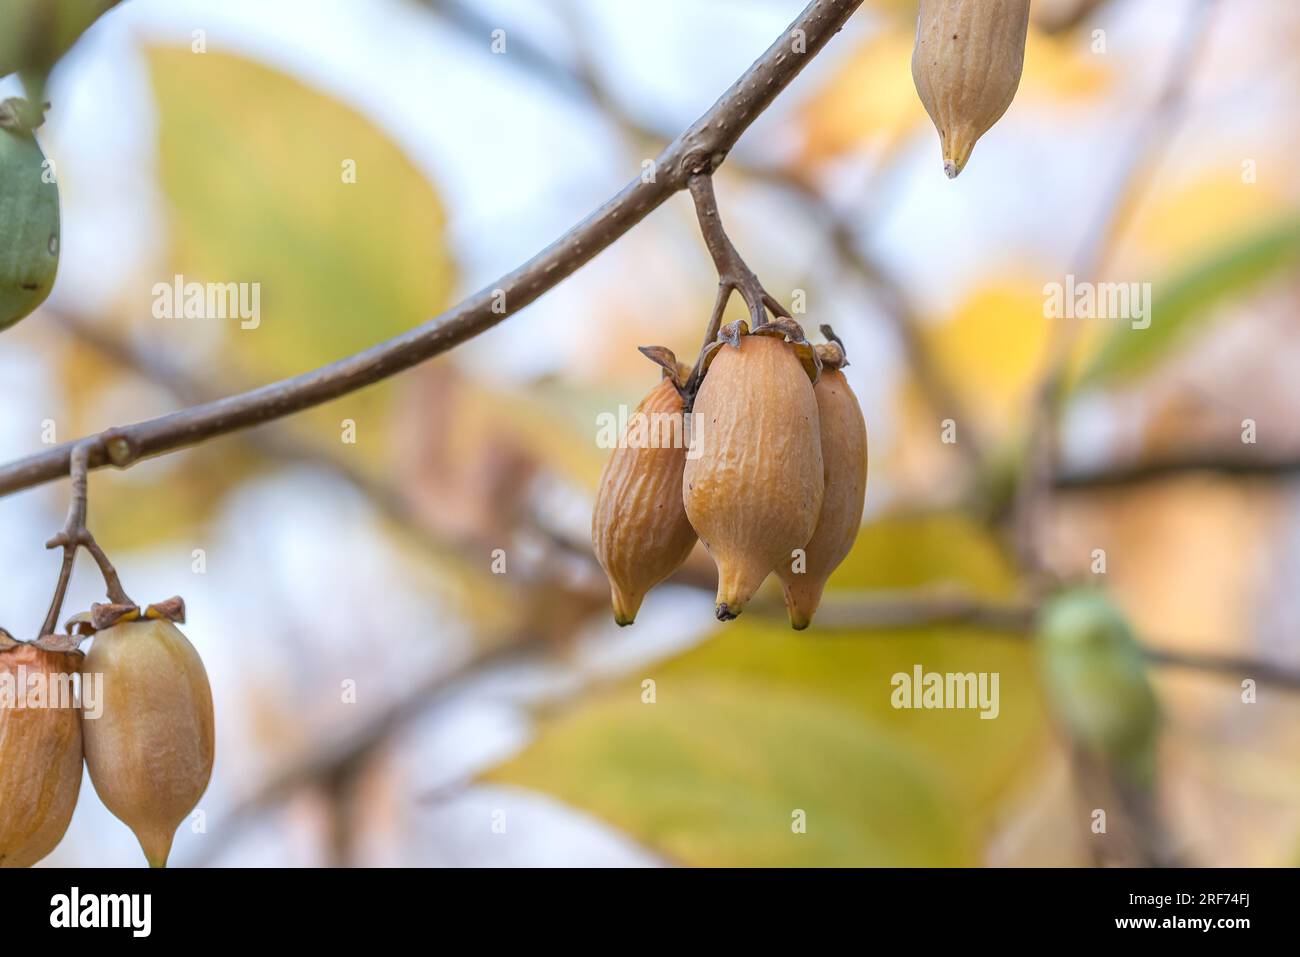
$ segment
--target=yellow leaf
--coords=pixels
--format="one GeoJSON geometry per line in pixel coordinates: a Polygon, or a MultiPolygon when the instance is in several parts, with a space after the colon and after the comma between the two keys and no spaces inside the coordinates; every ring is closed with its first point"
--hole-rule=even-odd
{"type": "Polygon", "coordinates": [[[1249,233],[1275,221],[1279,210],[1291,205],[1287,199],[1263,182],[1244,184],[1236,167],[1205,170],[1190,178],[1155,177],[1136,210],[1112,261],[1140,264],[1144,272],[1173,270],[1178,264],[1201,258],[1224,245],[1226,238],[1249,233]]]}
{"type": "MultiPolygon", "coordinates": [[[[446,307],[454,281],[453,262],[445,240],[445,211],[429,179],[385,133],[355,110],[266,65],[219,51],[195,57],[188,49],[153,46],[147,51],[159,112],[159,170],[169,207],[172,247],[167,282],[176,273],[195,283],[257,283],[261,324],[245,330],[236,319],[150,319],[154,323],[203,323],[219,329],[231,360],[259,382],[300,372],[365,348],[427,320],[446,307]]],[[[381,387],[342,400],[317,421],[336,431],[340,415],[358,419],[364,432],[388,391],[381,387]]]]}
{"type": "MultiPolygon", "coordinates": [[[[1022,638],[958,627],[825,633],[816,626],[796,636],[783,621],[751,611],[699,647],[674,660],[654,666],[543,725],[539,740],[489,778],[543,790],[603,818],[676,861],[694,864],[767,865],[920,865],[977,863],[977,846],[1007,789],[1036,758],[1048,740],[1032,644],[1022,638]],[[892,678],[919,665],[927,671],[999,675],[998,719],[981,719],[977,709],[895,709],[892,678]],[[791,813],[799,808],[807,813],[807,834],[791,835],[791,813]],[[643,703],[641,680],[655,679],[655,703],[643,703]]],[[[834,578],[833,587],[909,588],[956,582],[978,595],[1006,595],[1013,586],[1013,571],[989,535],[956,514],[884,521],[865,526],[853,554],[834,578]]]]}
{"type": "Polygon", "coordinates": [[[924,333],[936,361],[945,376],[960,392],[968,408],[981,419],[984,425],[1003,435],[1008,423],[1020,423],[1043,363],[1052,328],[1044,313],[1044,299],[1041,286],[1025,280],[1002,278],[972,289],[945,323],[925,327],[924,333]]]}

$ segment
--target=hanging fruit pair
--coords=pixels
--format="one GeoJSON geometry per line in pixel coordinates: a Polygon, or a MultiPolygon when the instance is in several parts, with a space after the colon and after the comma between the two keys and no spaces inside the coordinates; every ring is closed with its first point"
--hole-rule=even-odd
{"type": "Polygon", "coordinates": [[[814,348],[794,321],[780,318],[751,331],[743,320],[726,326],[701,357],[702,379],[690,410],[685,410],[686,373],[662,347],[642,350],[670,370],[637,410],[653,408],[684,417],[685,448],[615,452],[602,477],[593,518],[593,546],[610,580],[616,621],[628,624],[647,591],[685,562],[698,535],[719,569],[715,611],[719,620],[734,620],[773,570],[783,579],[792,626],[799,630],[809,625],[829,576],[851,549],[861,519],[866,477],[866,433],[858,403],[842,373],[844,354],[839,342],[814,348]]]}
{"type": "Polygon", "coordinates": [[[22,100],[7,100],[0,104],[0,330],[7,328],[36,309],[48,296],[54,284],[59,259],[60,229],[58,189],[44,156],[30,129],[41,121],[22,100]]]}
{"type": "Polygon", "coordinates": [[[98,605],[69,621],[70,635],[48,635],[32,643],[19,643],[0,629],[0,867],[28,867],[48,855],[63,838],[79,797],[83,760],[97,794],[108,809],[133,830],[151,867],[165,867],[176,830],[195,807],[209,783],[214,758],[214,713],[209,683],[200,656],[174,623],[184,621],[184,602],[175,598],[142,610],[132,605],[98,605]],[[39,707],[10,699],[31,687],[45,688],[39,707]],[[71,693],[73,675],[80,675],[80,702],[71,693]],[[90,654],[83,655],[76,647],[93,634],[90,654]]]}
{"type": "Polygon", "coordinates": [[[921,0],[912,63],[913,80],[922,102],[940,134],[945,174],[954,179],[964,168],[977,141],[1001,118],[1012,102],[1020,82],[1029,21],[1030,0],[921,0]]]}

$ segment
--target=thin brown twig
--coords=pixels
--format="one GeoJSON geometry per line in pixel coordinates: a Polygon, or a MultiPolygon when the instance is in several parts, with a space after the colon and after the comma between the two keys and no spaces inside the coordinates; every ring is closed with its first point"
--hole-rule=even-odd
{"type": "Polygon", "coordinates": [[[52,600],[38,637],[53,634],[58,624],[78,549],[84,547],[93,557],[103,576],[108,596],[114,604],[133,605],[123,588],[116,570],[87,527],[88,499],[88,463],[91,444],[83,442],[73,448],[70,457],[70,500],[64,527],[46,543],[46,549],[63,548],[63,557],[52,600]]]}
{"type": "Polygon", "coordinates": [[[689,178],[687,186],[694,202],[701,233],[718,273],[718,291],[701,352],[685,388],[688,402],[698,388],[703,369],[704,351],[716,338],[727,303],[733,291],[740,293],[749,310],[752,329],[766,324],[768,311],[779,318],[790,318],[790,314],[764,287],[740,255],[723,227],[713,187],[712,176],[702,174],[689,178]]]}
{"type": "Polygon", "coordinates": [[[42,484],[67,474],[73,447],[89,441],[88,468],[127,467],[138,461],[288,416],[358,390],[413,367],[476,336],[523,309],[604,250],[674,194],[686,188],[690,177],[714,172],[743,133],[844,25],[863,0],[814,0],[705,114],[671,143],[656,157],[654,177],[638,175],[626,187],[532,259],[441,315],[383,343],[320,368],[231,397],[104,432],[0,466],[0,496],[42,484]]]}
{"type": "MultiPolygon", "coordinates": [[[[977,630],[971,636],[988,637],[990,631],[1013,640],[1032,640],[1039,611],[1035,602],[994,601],[947,588],[928,588],[902,592],[828,593],[818,611],[816,626],[808,635],[873,632],[898,633],[948,624],[977,630]]],[[[1300,671],[1255,657],[1183,651],[1164,643],[1141,645],[1144,658],[1154,666],[1186,669],[1238,679],[1252,678],[1263,684],[1300,692],[1300,671]]],[[[753,610],[768,617],[785,617],[782,605],[759,602],[753,610]]]]}
{"type": "Polygon", "coordinates": [[[1053,477],[1053,486],[1059,491],[1086,491],[1135,486],[1193,474],[1218,475],[1231,478],[1273,481],[1293,481],[1300,477],[1300,455],[1242,455],[1239,449],[1217,449],[1193,450],[1127,462],[1111,462],[1092,467],[1056,471],[1053,477]]]}

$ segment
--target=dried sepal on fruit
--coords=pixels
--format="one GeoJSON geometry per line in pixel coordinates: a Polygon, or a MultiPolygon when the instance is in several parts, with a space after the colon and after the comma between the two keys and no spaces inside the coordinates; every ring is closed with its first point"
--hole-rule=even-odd
{"type": "Polygon", "coordinates": [[[102,680],[102,714],[84,721],[85,759],[95,790],[106,807],[134,831],[151,867],[165,867],[176,830],[196,805],[209,783],[214,759],[214,717],[211,690],[200,656],[174,623],[184,621],[184,604],[175,599],[142,610],[125,606],[97,606],[71,623],[94,632],[94,641],[82,667],[84,680],[102,680]],[[96,621],[106,627],[94,631],[96,621]]]}
{"type": "Polygon", "coordinates": [[[686,516],[680,492],[687,451],[682,390],[691,370],[676,361],[674,353],[662,347],[644,347],[641,351],[664,368],[663,380],[639,403],[602,473],[593,509],[592,540],[595,554],[610,581],[614,618],[620,626],[632,624],[647,592],[678,569],[686,560],[698,539],[686,516]]]}
{"type": "Polygon", "coordinates": [[[27,867],[47,856],[63,839],[77,802],[82,776],[82,716],[75,697],[73,678],[81,670],[82,656],[78,651],[63,651],[45,647],[46,642],[19,643],[0,628],[0,867],[27,867]]]}
{"type": "Polygon", "coordinates": [[[978,140],[1003,116],[1013,100],[1021,78],[1029,17],[1029,0],[921,0],[912,65],[915,87],[940,136],[945,172],[952,179],[963,170],[978,140]]]}
{"type": "Polygon", "coordinates": [[[786,603],[792,627],[799,631],[808,627],[819,605],[827,580],[852,549],[860,528],[865,499],[868,465],[867,432],[860,406],[842,370],[848,364],[842,344],[827,325],[821,329],[832,342],[816,347],[823,372],[813,388],[817,406],[824,479],[824,495],[815,532],[803,549],[801,559],[777,565],[776,570],[783,583],[786,603]]]}
{"type": "Polygon", "coordinates": [[[705,373],[690,419],[693,455],[686,460],[682,488],[687,515],[718,567],[717,616],[721,621],[736,618],[773,568],[789,562],[795,549],[804,547],[813,534],[822,505],[824,482],[817,404],[812,385],[820,373],[820,361],[796,322],[778,319],[751,332],[744,321],[726,325],[705,355],[705,373]]]}
{"type": "Polygon", "coordinates": [[[0,331],[12,325],[36,309],[49,295],[56,276],[59,256],[60,224],[58,188],[47,167],[44,155],[27,125],[40,120],[27,115],[30,111],[24,100],[7,100],[0,104],[0,264],[0,331]]]}

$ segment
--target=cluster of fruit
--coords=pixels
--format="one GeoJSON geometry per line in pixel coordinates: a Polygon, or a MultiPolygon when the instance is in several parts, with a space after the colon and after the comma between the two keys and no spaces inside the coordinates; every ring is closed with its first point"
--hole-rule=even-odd
{"type": "Polygon", "coordinates": [[[134,831],[151,867],[165,867],[176,829],[195,808],[210,779],[214,756],[214,716],[210,687],[200,656],[173,622],[183,620],[183,604],[177,599],[144,608],[101,605],[73,619],[77,635],[49,636],[32,643],[19,643],[0,630],[0,743],[0,867],[30,867],[58,846],[68,827],[79,796],[84,761],[97,794],[108,809],[134,831]],[[69,687],[73,674],[80,674],[81,701],[69,700],[58,689],[69,687]],[[95,635],[87,656],[77,649],[86,634],[95,635]]]}
{"type": "Polygon", "coordinates": [[[830,575],[852,548],[862,519],[867,475],[867,434],[861,410],[842,370],[847,363],[843,347],[827,326],[822,331],[833,341],[813,347],[795,321],[781,318],[751,330],[743,320],[724,327],[701,358],[702,379],[693,397],[688,374],[664,348],[642,350],[664,366],[664,379],[639,405],[636,415],[682,420],[680,428],[659,431],[687,437],[683,443],[622,441],[605,467],[596,497],[592,528],[594,551],[610,581],[615,618],[621,626],[632,623],[646,593],[682,566],[699,538],[714,559],[718,572],[716,611],[719,620],[735,619],[772,571],[781,578],[792,627],[802,630],[810,624],[830,575]]]}

